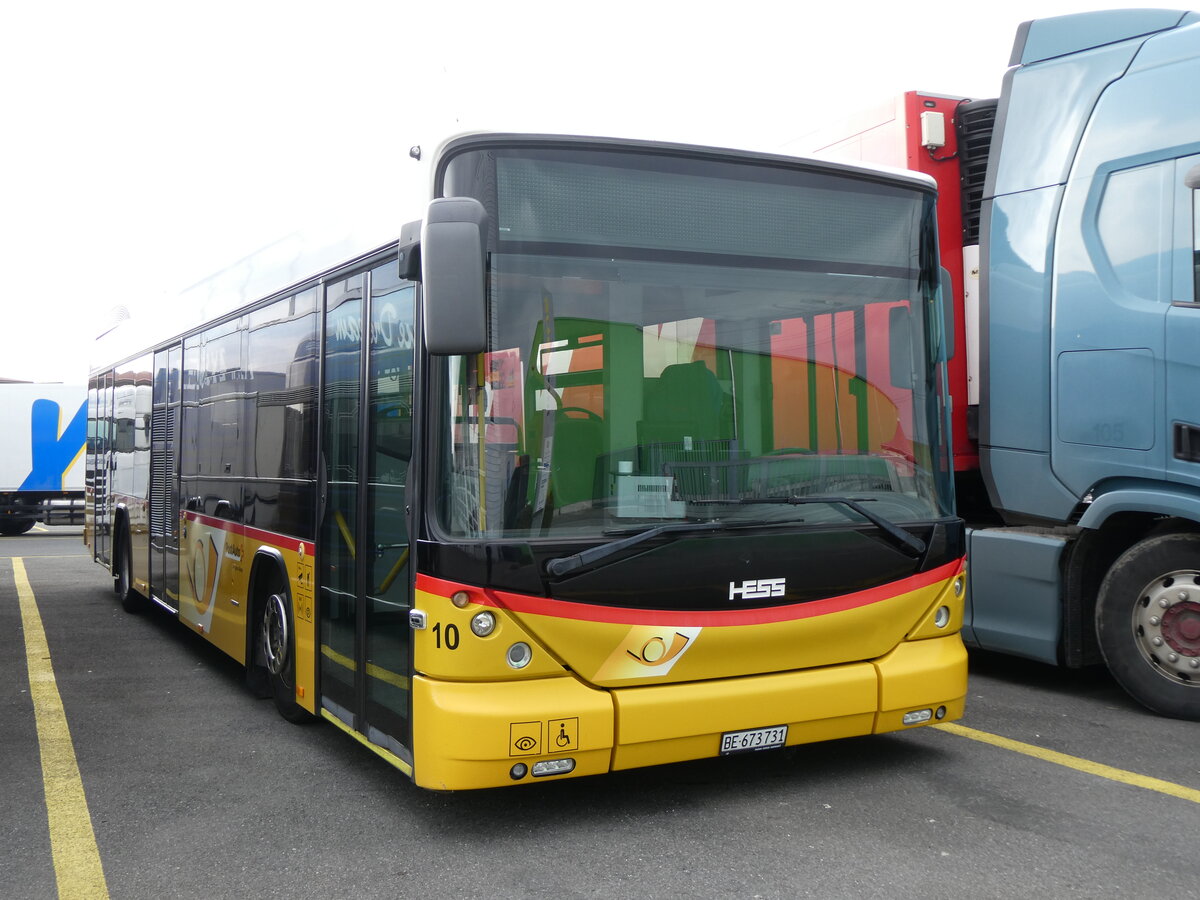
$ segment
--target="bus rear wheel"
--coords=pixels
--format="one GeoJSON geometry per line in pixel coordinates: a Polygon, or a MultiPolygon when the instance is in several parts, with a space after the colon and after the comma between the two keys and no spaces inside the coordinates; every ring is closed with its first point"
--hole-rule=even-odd
{"type": "Polygon", "coordinates": [[[33,528],[36,520],[30,519],[10,518],[0,519],[0,535],[5,536],[14,536],[26,533],[33,528]]]}
{"type": "Polygon", "coordinates": [[[1103,657],[1114,677],[1131,696],[1149,709],[1166,716],[1200,721],[1200,534],[1176,533],[1147,538],[1129,549],[1112,566],[1100,587],[1096,610],[1097,635],[1103,657]]]}
{"type": "Polygon", "coordinates": [[[126,612],[133,613],[141,612],[144,607],[144,600],[134,589],[132,579],[132,560],[127,533],[123,535],[117,542],[115,550],[114,590],[122,607],[126,612]]]}
{"type": "Polygon", "coordinates": [[[300,723],[310,720],[311,714],[296,702],[294,637],[289,603],[284,593],[276,592],[268,596],[264,605],[260,622],[260,649],[270,685],[270,692],[276,707],[282,717],[293,723],[300,723]]]}

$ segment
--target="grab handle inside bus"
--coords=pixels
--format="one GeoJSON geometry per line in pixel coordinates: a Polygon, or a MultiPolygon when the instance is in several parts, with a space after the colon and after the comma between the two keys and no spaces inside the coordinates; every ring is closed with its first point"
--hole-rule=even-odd
{"type": "Polygon", "coordinates": [[[488,217],[483,205],[473,197],[438,198],[430,202],[422,233],[421,248],[423,314],[426,345],[430,353],[440,355],[472,354],[482,352],[486,347],[486,258],[488,217]]]}

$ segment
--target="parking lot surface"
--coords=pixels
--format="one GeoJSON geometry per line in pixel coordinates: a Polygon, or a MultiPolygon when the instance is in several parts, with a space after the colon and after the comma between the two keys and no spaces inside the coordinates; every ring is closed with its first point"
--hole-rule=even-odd
{"type": "Polygon", "coordinates": [[[245,689],[239,666],[162,614],[127,615],[115,600],[107,574],[89,560],[77,529],[42,529],[0,542],[0,765],[6,811],[0,822],[0,896],[223,897],[1029,897],[1195,896],[1200,882],[1200,725],[1155,717],[1128,699],[1102,671],[1070,672],[997,656],[974,654],[966,717],[955,725],[522,788],[454,794],[427,793],[332,726],[290,726],[245,689]],[[44,648],[31,638],[31,605],[46,637],[44,648]],[[44,698],[52,685],[60,701],[58,719],[44,698]]]}

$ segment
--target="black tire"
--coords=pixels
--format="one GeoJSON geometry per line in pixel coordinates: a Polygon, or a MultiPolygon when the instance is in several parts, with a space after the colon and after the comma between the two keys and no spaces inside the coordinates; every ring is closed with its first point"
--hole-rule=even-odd
{"type": "Polygon", "coordinates": [[[131,556],[128,537],[123,535],[117,542],[114,551],[114,590],[122,607],[126,612],[135,614],[145,610],[145,599],[133,588],[131,566],[131,556]]]}
{"type": "Polygon", "coordinates": [[[35,519],[4,518],[6,519],[0,519],[0,535],[5,536],[15,536],[23,534],[31,530],[35,523],[35,519]]]}
{"type": "Polygon", "coordinates": [[[1200,721],[1200,534],[1176,533],[1151,537],[1137,543],[1116,560],[1101,584],[1096,607],[1096,629],[1102,655],[1114,677],[1133,698],[1155,712],[1170,717],[1200,721]]]}
{"type": "Polygon", "coordinates": [[[280,715],[289,722],[300,724],[311,720],[311,714],[297,703],[295,692],[295,642],[290,605],[285,591],[281,590],[269,594],[264,603],[259,623],[259,653],[267,673],[272,698],[280,715]]]}

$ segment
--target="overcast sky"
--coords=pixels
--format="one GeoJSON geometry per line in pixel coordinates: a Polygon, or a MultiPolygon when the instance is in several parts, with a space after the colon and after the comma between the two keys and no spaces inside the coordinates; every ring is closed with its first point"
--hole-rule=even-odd
{"type": "Polygon", "coordinates": [[[0,259],[5,277],[0,310],[0,377],[83,383],[96,334],[107,326],[114,305],[126,305],[138,319],[182,315],[174,298],[187,286],[296,230],[364,222],[384,240],[398,235],[401,223],[419,218],[423,185],[407,150],[418,143],[430,151],[446,133],[476,127],[617,135],[774,150],[827,122],[910,89],[977,97],[997,96],[1017,27],[1024,20],[1090,9],[1164,5],[1044,0],[989,2],[654,2],[422,2],[215,0],[201,3],[25,1],[0,15],[0,259]]]}

